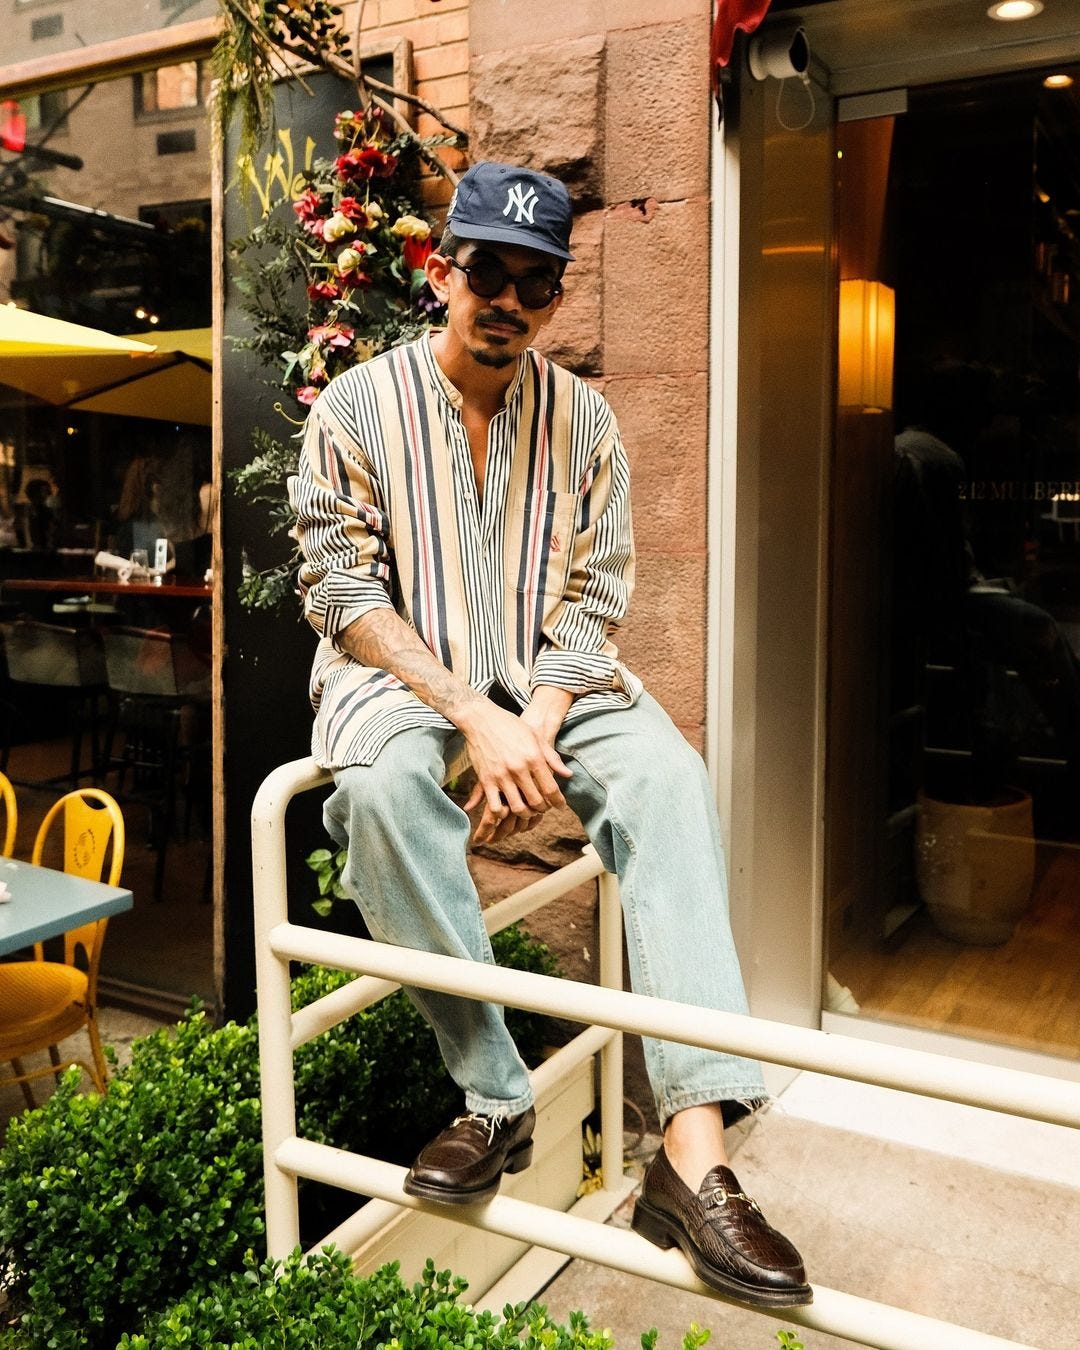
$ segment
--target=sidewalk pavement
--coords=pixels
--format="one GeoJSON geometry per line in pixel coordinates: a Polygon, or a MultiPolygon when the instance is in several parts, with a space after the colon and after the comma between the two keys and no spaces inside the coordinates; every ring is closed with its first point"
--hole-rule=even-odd
{"type": "MultiPolygon", "coordinates": [[[[1080,1131],[1030,1122],[804,1073],[749,1127],[730,1131],[734,1170],[768,1217],[803,1253],[811,1282],[905,1308],[1045,1350],[1060,1350],[1075,1340],[1074,1313],[1080,1298],[1080,1131]]],[[[574,1259],[537,1297],[558,1320],[581,1308],[594,1326],[611,1328],[619,1350],[637,1350],[641,1331],[659,1329],[658,1350],[681,1350],[683,1334],[693,1321],[712,1330],[707,1350],[765,1350],[776,1345],[776,1330],[796,1324],[753,1314],[744,1309],[574,1259]]],[[[102,1010],[104,1038],[123,1058],[132,1038],[152,1032],[159,1022],[108,1007],[102,1010]]],[[[799,1334],[806,1350],[843,1350],[854,1343],[808,1330],[799,1334]]],[[[23,1104],[17,1087],[0,1091],[0,1129],[23,1104]]],[[[611,1219],[628,1227],[632,1198],[611,1219]]],[[[946,1341],[919,1350],[953,1350],[946,1341]]]]}
{"type": "MultiPolygon", "coordinates": [[[[1058,1350],[1074,1340],[1074,1314],[1080,1290],[1080,1132],[804,1073],[758,1119],[734,1152],[732,1167],[772,1223],[796,1242],[805,1259],[811,1282],[1047,1350],[1058,1350]]],[[[707,1350],[766,1350],[777,1345],[776,1330],[796,1324],[755,1315],[730,1303],[690,1294],[575,1260],[537,1297],[557,1319],[580,1307],[595,1327],[611,1328],[619,1350],[638,1350],[640,1332],[655,1326],[660,1332],[658,1350],[681,1350],[683,1334],[692,1321],[713,1331],[707,1350]]],[[[814,1331],[798,1332],[806,1350],[840,1350],[855,1343],[814,1331]]],[[[628,1227],[632,1198],[611,1221],[628,1227]]],[[[919,1350],[952,1350],[948,1338],[919,1350]]]]}

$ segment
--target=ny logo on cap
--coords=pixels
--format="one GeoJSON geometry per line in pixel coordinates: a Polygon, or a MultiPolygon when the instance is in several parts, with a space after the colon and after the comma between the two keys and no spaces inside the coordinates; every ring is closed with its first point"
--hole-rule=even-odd
{"type": "Polygon", "coordinates": [[[506,204],[502,213],[505,217],[515,208],[517,212],[513,223],[520,223],[524,220],[530,224],[534,224],[534,210],[539,199],[538,195],[531,186],[525,192],[521,183],[516,183],[508,190],[506,204]]]}

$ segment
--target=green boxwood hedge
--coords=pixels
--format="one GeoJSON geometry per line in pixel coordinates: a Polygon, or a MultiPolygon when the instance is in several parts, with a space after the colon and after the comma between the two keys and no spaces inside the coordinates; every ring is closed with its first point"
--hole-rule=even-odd
{"type": "MultiPolygon", "coordinates": [[[[0,1159],[0,1252],[8,1339],[0,1344],[46,1350],[112,1350],[120,1337],[187,1294],[196,1298],[223,1276],[242,1270],[247,1252],[263,1252],[263,1202],[257,1036],[254,1021],[215,1028],[197,1012],[174,1028],[165,1028],[135,1043],[130,1064],[115,1075],[105,1096],[79,1094],[77,1072],[69,1074],[44,1106],[12,1120],[0,1159]]],[[[428,1027],[403,994],[396,994],[319,1037],[296,1053],[298,1125],[303,1135],[402,1162],[445,1123],[461,1099],[445,1071],[428,1027]]],[[[495,938],[496,959],[513,967],[554,974],[555,964],[546,947],[510,929],[495,938]]],[[[339,972],[311,969],[293,981],[294,1004],[301,1006],[351,977],[339,972]]],[[[533,1015],[508,1013],[527,1059],[543,1044],[545,1022],[533,1015]]]]}

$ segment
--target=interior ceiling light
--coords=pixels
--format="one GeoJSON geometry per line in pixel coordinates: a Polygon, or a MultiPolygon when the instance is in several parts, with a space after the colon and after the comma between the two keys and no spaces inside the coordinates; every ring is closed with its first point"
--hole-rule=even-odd
{"type": "Polygon", "coordinates": [[[1043,83],[1044,87],[1052,89],[1067,88],[1071,86],[1074,82],[1072,76],[1064,73],[1050,74],[1044,79],[1043,83]]]}
{"type": "Polygon", "coordinates": [[[1028,19],[1040,13],[1043,8],[1042,0],[1000,0],[991,5],[987,11],[988,15],[993,19],[1003,21],[1014,21],[1028,19]]]}

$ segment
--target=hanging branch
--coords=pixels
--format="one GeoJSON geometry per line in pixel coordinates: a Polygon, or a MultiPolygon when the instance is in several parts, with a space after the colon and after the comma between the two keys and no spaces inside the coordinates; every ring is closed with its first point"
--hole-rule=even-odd
{"type": "Polygon", "coordinates": [[[305,64],[353,82],[365,111],[373,104],[392,120],[397,129],[415,142],[419,153],[432,170],[456,186],[458,178],[392,105],[397,98],[434,116],[455,137],[453,143],[464,149],[469,140],[465,129],[450,122],[437,108],[407,91],[399,90],[363,73],[360,51],[365,0],[359,0],[354,35],[354,53],[349,52],[349,39],[341,28],[342,7],[330,0],[219,0],[225,22],[211,61],[216,80],[215,118],[219,132],[223,133],[235,113],[240,112],[240,157],[253,156],[261,140],[273,129],[272,86],[276,79],[296,79],[310,93],[296,66],[305,64]]]}

